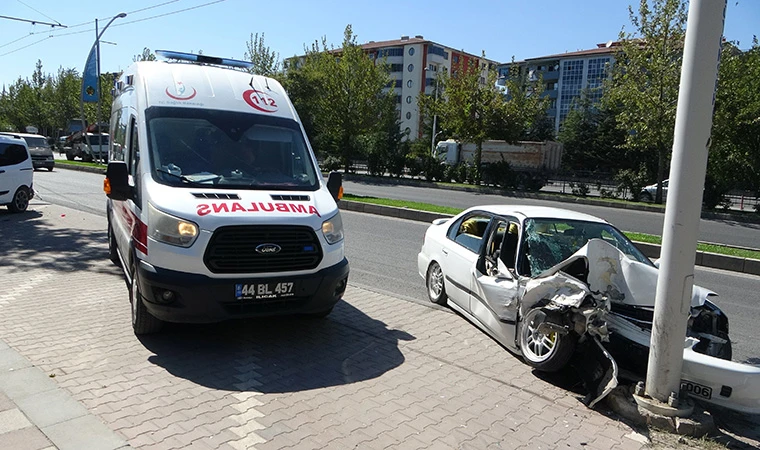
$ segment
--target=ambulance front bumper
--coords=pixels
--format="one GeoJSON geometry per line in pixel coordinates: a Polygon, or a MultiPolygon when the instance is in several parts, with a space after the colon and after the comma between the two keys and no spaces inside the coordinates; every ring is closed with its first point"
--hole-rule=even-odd
{"type": "Polygon", "coordinates": [[[145,306],[152,315],[163,321],[185,323],[212,323],[230,319],[293,314],[320,314],[328,311],[341,299],[346,287],[349,271],[348,261],[344,258],[340,263],[310,275],[266,277],[249,277],[217,279],[202,275],[185,273],[152,266],[142,262],[138,265],[140,289],[145,301],[145,306]]]}

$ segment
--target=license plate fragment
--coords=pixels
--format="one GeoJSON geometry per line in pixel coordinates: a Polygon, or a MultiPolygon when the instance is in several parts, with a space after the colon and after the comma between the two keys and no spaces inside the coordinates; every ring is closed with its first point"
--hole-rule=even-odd
{"type": "Polygon", "coordinates": [[[712,388],[700,384],[685,380],[681,380],[681,390],[686,392],[694,396],[699,397],[706,399],[710,399],[712,395],[712,388]]]}
{"type": "Polygon", "coordinates": [[[235,298],[239,300],[248,300],[273,299],[291,297],[295,296],[295,282],[270,282],[266,283],[235,284],[235,298]]]}

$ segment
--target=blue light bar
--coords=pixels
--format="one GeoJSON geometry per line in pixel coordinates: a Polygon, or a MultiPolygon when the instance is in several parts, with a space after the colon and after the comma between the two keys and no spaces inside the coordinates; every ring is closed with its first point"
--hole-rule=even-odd
{"type": "Polygon", "coordinates": [[[181,61],[185,61],[227,66],[238,68],[249,69],[253,67],[253,63],[247,61],[243,61],[225,58],[214,57],[205,55],[199,55],[188,53],[163,50],[156,50],[155,54],[166,59],[171,59],[181,61]]]}

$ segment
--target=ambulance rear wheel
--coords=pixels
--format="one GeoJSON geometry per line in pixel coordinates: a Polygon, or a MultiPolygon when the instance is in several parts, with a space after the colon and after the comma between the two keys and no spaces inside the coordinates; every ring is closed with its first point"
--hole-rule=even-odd
{"type": "Polygon", "coordinates": [[[139,274],[134,264],[132,264],[132,282],[130,288],[131,313],[133,330],[136,335],[142,335],[156,333],[162,329],[164,322],[151,315],[144,303],[143,297],[140,290],[139,281],[139,274]]]}

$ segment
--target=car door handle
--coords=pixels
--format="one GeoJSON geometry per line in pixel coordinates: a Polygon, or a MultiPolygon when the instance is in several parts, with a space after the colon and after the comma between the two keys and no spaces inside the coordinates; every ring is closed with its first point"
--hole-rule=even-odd
{"type": "Polygon", "coordinates": [[[444,255],[448,255],[448,250],[444,249],[441,250],[444,255]]]}

